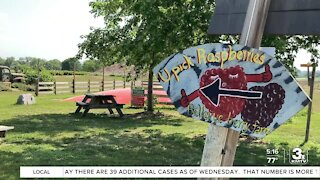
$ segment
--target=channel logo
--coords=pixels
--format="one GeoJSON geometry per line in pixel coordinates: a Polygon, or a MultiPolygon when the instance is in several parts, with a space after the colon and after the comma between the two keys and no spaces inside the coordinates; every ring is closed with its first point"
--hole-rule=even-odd
{"type": "Polygon", "coordinates": [[[300,165],[303,164],[307,164],[308,160],[308,151],[303,152],[302,149],[298,148],[294,148],[294,149],[291,150],[293,151],[289,151],[289,160],[290,164],[300,165]]]}

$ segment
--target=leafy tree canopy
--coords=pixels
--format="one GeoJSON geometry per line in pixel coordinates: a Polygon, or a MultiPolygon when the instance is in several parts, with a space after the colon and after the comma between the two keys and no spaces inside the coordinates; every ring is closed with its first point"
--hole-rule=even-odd
{"type": "Polygon", "coordinates": [[[47,70],[61,70],[62,66],[61,60],[60,62],[58,59],[52,59],[54,60],[50,60],[46,62],[45,63],[44,65],[47,70]]]}
{"type": "Polygon", "coordinates": [[[71,58],[65,59],[62,63],[62,70],[70,70],[70,71],[74,70],[78,71],[81,70],[82,66],[81,68],[81,64],[77,58],[73,57],[71,58]]]}
{"type": "MultiPolygon", "coordinates": [[[[104,18],[105,22],[105,28],[99,29],[93,29],[89,35],[83,36],[84,42],[79,45],[80,49],[79,54],[85,54],[90,57],[101,59],[106,58],[110,61],[124,61],[128,64],[133,64],[139,67],[152,67],[163,59],[171,54],[188,47],[205,43],[210,42],[238,43],[239,37],[223,35],[219,37],[215,36],[208,36],[207,31],[210,18],[213,13],[215,4],[213,0],[174,0],[160,0],[162,1],[152,0],[145,1],[137,0],[124,0],[120,1],[114,0],[96,0],[90,3],[94,16],[100,16],[104,18]]],[[[319,58],[319,53],[317,47],[319,44],[319,36],[264,36],[261,46],[272,46],[276,47],[277,58],[293,73],[297,72],[293,65],[295,55],[300,48],[305,49],[312,54],[312,60],[319,58]]]]}
{"type": "Polygon", "coordinates": [[[117,56],[116,61],[125,61],[128,66],[132,64],[141,68],[146,67],[151,68],[167,56],[189,46],[196,45],[212,41],[218,37],[208,37],[206,33],[210,18],[212,14],[214,6],[214,0],[209,0],[205,1],[201,0],[196,0],[192,1],[186,0],[165,0],[159,1],[155,0],[143,1],[138,0],[110,1],[96,0],[98,1],[91,2],[92,12],[95,16],[103,16],[105,20],[105,29],[94,29],[90,34],[84,37],[84,42],[79,46],[82,52],[87,52],[87,56],[92,56],[96,58],[103,55],[103,52],[112,56],[117,56]],[[102,43],[106,46],[101,46],[102,43]]]}
{"type": "Polygon", "coordinates": [[[102,66],[98,63],[96,62],[98,61],[92,60],[88,60],[84,61],[82,69],[84,71],[90,72],[94,72],[100,68],[102,66]]]}
{"type": "MultiPolygon", "coordinates": [[[[92,29],[91,34],[81,37],[85,40],[79,45],[79,56],[84,54],[90,58],[96,59],[101,62],[106,62],[110,63],[113,61],[124,62],[128,65],[135,65],[136,69],[141,69],[145,68],[149,70],[148,82],[148,111],[152,111],[152,68],[166,57],[188,47],[211,42],[237,43],[239,40],[239,36],[229,36],[225,35],[219,36],[211,36],[207,35],[207,31],[210,19],[213,13],[215,5],[215,0],[149,0],[145,1],[141,0],[96,0],[90,3],[94,16],[99,16],[104,18],[105,24],[105,28],[96,29],[92,29]]],[[[307,49],[315,58],[319,56],[316,47],[319,41],[318,36],[264,36],[262,46],[274,46],[277,50],[277,56],[293,74],[295,71],[293,64],[295,54],[299,48],[307,49]]]]}

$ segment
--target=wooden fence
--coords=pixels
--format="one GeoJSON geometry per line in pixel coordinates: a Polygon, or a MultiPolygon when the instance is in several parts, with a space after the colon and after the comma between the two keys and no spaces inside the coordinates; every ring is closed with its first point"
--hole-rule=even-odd
{"type": "MultiPolygon", "coordinates": [[[[129,82],[123,81],[104,81],[104,83],[101,81],[89,81],[83,82],[41,82],[37,83],[36,88],[36,90],[35,95],[50,94],[75,93],[91,93],[108,90],[123,88],[136,88],[134,87],[140,88],[138,87],[145,89],[145,93],[144,96],[146,97],[147,95],[148,83],[147,81],[133,81],[129,82]]],[[[153,84],[153,96],[156,100],[157,105],[158,104],[167,105],[173,104],[169,102],[163,102],[162,98],[168,98],[167,94],[164,92],[162,87],[159,82],[154,81],[153,84]]]]}
{"type": "Polygon", "coordinates": [[[47,94],[51,94],[72,93],[77,93],[81,92],[86,93],[96,92],[114,89],[131,87],[132,86],[131,82],[119,81],[114,81],[116,80],[110,81],[103,81],[105,82],[99,81],[89,81],[91,80],[84,82],[73,82],[75,81],[69,82],[41,82],[37,83],[36,87],[36,91],[35,93],[36,95],[47,94]]]}

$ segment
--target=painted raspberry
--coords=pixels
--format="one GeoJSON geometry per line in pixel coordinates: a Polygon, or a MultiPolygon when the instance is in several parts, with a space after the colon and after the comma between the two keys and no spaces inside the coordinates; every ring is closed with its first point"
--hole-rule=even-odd
{"type": "MultiPolygon", "coordinates": [[[[234,89],[247,90],[247,85],[246,76],[244,72],[243,73],[243,68],[239,66],[234,66],[236,67],[232,67],[225,69],[219,69],[221,68],[207,70],[202,76],[200,80],[200,87],[203,87],[211,83],[220,76],[222,83],[221,87],[228,89],[234,89]]],[[[211,103],[200,93],[199,94],[200,98],[205,106],[209,111],[217,117],[222,116],[221,120],[226,121],[229,117],[233,118],[237,115],[242,112],[245,104],[245,99],[234,97],[224,96],[220,97],[220,102],[218,106],[215,106],[211,103]]]]}
{"type": "Polygon", "coordinates": [[[255,86],[250,88],[249,90],[259,91],[263,92],[262,99],[254,100],[250,99],[246,99],[244,108],[241,114],[243,120],[249,123],[249,128],[251,131],[255,128],[254,124],[255,124],[261,127],[268,127],[272,122],[275,116],[279,111],[282,107],[283,103],[284,103],[285,93],[284,89],[279,85],[275,83],[271,83],[265,86],[255,86]]]}

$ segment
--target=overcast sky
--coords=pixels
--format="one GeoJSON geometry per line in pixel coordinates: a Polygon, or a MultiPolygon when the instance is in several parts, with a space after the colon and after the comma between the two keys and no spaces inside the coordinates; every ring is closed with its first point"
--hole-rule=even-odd
{"type": "Polygon", "coordinates": [[[94,26],[96,27],[103,26],[103,19],[95,19],[91,13],[90,14],[89,0],[0,0],[0,57],[9,57],[7,56],[21,57],[30,56],[35,57],[39,57],[47,59],[52,59],[56,58],[62,60],[75,55],[78,51],[77,44],[81,42],[80,35],[84,35],[90,32],[90,26],[94,26]]]}
{"type": "MultiPolygon", "coordinates": [[[[90,12],[89,4],[90,0],[0,0],[0,57],[8,57],[13,56],[17,58],[27,56],[44,58],[48,60],[53,59],[63,60],[73,56],[78,52],[77,44],[81,42],[80,35],[88,34],[90,26],[99,27],[103,26],[103,21],[101,18],[96,20],[90,12]]],[[[299,67],[301,63],[305,63],[309,61],[310,56],[304,51],[301,51],[298,55],[295,65],[299,67]]]]}

